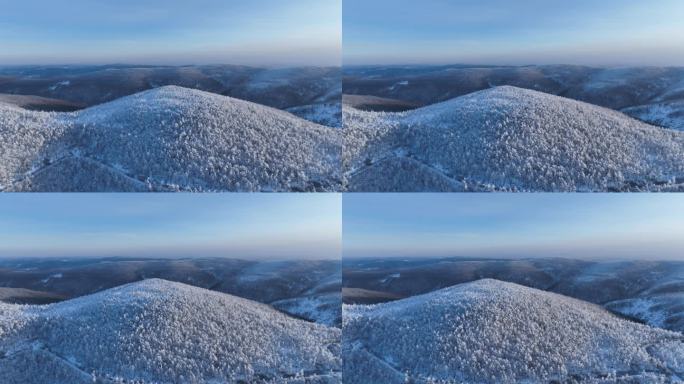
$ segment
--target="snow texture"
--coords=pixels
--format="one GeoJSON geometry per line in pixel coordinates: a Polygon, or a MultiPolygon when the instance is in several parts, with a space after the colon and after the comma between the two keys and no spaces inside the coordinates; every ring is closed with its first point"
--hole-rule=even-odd
{"type": "Polygon", "coordinates": [[[329,326],[333,326],[340,327],[342,315],[341,302],[341,293],[328,293],[326,294],[319,294],[281,300],[271,303],[274,307],[284,312],[312,321],[329,326]]]}
{"type": "Polygon", "coordinates": [[[338,128],[342,128],[342,109],[341,104],[314,104],[289,108],[288,107],[287,111],[303,119],[314,122],[318,124],[330,127],[338,128]]]}
{"type": "Polygon", "coordinates": [[[666,293],[615,301],[606,304],[607,308],[618,313],[638,319],[652,326],[657,327],[684,332],[684,293],[679,292],[677,293],[666,293]]]}
{"type": "Polygon", "coordinates": [[[609,109],[548,94],[509,86],[503,86],[477,92],[440,103],[406,112],[395,113],[359,111],[344,105],[343,112],[345,142],[343,160],[346,189],[352,191],[484,191],[490,190],[522,191],[660,191],[681,189],[684,182],[684,132],[652,126],[609,109]]]}
{"type": "Polygon", "coordinates": [[[340,188],[340,163],[342,140],[339,130],[318,125],[296,117],[289,113],[249,102],[200,91],[173,86],[169,86],[147,91],[73,113],[53,113],[30,111],[0,103],[0,190],[37,191],[173,191],[178,190],[201,191],[334,191],[340,188]]]}
{"type": "Polygon", "coordinates": [[[341,383],[339,348],[340,330],[292,318],[266,305],[233,296],[157,279],[151,279],[59,303],[42,306],[26,306],[0,303],[0,382],[7,384],[66,383],[287,383],[341,383]]]}
{"type": "Polygon", "coordinates": [[[537,383],[560,382],[610,383],[614,382],[645,383],[680,382],[684,377],[684,334],[653,328],[617,317],[599,306],[563,296],[496,280],[486,279],[447,288],[427,294],[378,305],[345,305],[343,312],[343,351],[345,383],[537,383]]]}
{"type": "Polygon", "coordinates": [[[658,126],[667,127],[681,131],[684,131],[684,101],[670,101],[668,102],[657,103],[627,108],[622,110],[624,113],[638,119],[658,126]]]}

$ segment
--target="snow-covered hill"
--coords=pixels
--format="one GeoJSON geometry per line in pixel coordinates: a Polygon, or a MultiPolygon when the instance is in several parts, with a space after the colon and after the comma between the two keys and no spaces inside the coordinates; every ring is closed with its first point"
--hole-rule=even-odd
{"type": "Polygon", "coordinates": [[[339,383],[341,361],[339,355],[340,330],[288,317],[268,306],[237,297],[158,279],[152,279],[119,287],[88,296],[45,306],[25,306],[0,303],[0,382],[25,384],[66,382],[73,383],[111,383],[118,382],[155,383],[234,383],[239,382],[262,383],[339,383]]]}
{"type": "Polygon", "coordinates": [[[0,288],[0,301],[27,304],[41,304],[72,298],[86,295],[149,278],[158,278],[208,289],[268,304],[290,315],[317,323],[341,327],[341,268],[339,260],[247,260],[227,258],[206,258],[198,257],[165,259],[141,257],[131,258],[108,257],[104,258],[72,258],[46,259],[24,258],[0,259],[0,285],[13,288],[0,288]],[[39,293],[41,297],[32,297],[39,293]]]}
{"type": "Polygon", "coordinates": [[[577,260],[562,258],[482,259],[452,258],[434,258],[425,257],[418,259],[394,259],[383,258],[345,259],[343,299],[346,304],[368,304],[388,301],[427,293],[451,286],[486,278],[514,283],[555,293],[600,305],[609,310],[652,326],[684,333],[684,262],[648,260],[577,260]],[[347,290],[357,290],[375,292],[377,301],[369,302],[363,295],[347,294],[347,290]]]}
{"type": "Polygon", "coordinates": [[[565,191],[655,191],[680,189],[684,183],[684,133],[649,125],[612,110],[544,93],[507,86],[477,92],[437,104],[403,113],[385,113],[361,111],[345,106],[343,111],[345,128],[344,164],[346,189],[354,191],[434,191],[494,190],[565,191]]]}
{"type": "Polygon", "coordinates": [[[684,378],[684,335],[647,326],[622,319],[595,305],[560,295],[495,280],[480,280],[405,299],[378,305],[344,305],[343,343],[344,375],[346,383],[380,382],[385,383],[522,383],[575,382],[600,383],[623,382],[637,383],[678,382],[684,378]]]}
{"type": "Polygon", "coordinates": [[[0,189],[24,191],[134,191],[159,190],[276,191],[330,191],[339,189],[341,145],[342,141],[338,130],[314,124],[285,112],[253,103],[205,92],[172,86],[147,91],[73,113],[51,113],[28,111],[8,105],[0,105],[0,189]]]}

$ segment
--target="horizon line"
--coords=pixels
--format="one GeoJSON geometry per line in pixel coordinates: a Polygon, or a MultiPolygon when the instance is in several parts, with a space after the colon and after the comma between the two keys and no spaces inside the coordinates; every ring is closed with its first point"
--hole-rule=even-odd
{"type": "Polygon", "coordinates": [[[562,260],[585,261],[610,261],[614,262],[637,261],[662,262],[669,262],[684,263],[684,260],[676,259],[669,259],[665,258],[661,259],[653,258],[646,256],[642,258],[628,257],[584,257],[586,258],[563,256],[502,256],[498,257],[494,256],[419,256],[415,255],[405,256],[357,256],[359,255],[347,256],[342,255],[342,261],[349,260],[414,260],[418,261],[454,259],[471,260],[510,261],[523,260],[562,260]]]}
{"type": "Polygon", "coordinates": [[[336,261],[342,259],[339,257],[326,258],[324,257],[310,258],[302,257],[298,258],[294,257],[248,257],[226,256],[136,256],[126,256],[122,255],[106,256],[80,256],[76,255],[66,256],[46,256],[42,255],[30,256],[16,256],[4,256],[0,257],[0,265],[3,261],[14,260],[49,260],[53,261],[68,260],[92,260],[115,259],[148,260],[205,260],[222,259],[248,261],[336,261]]]}
{"type": "Polygon", "coordinates": [[[361,67],[443,67],[460,66],[466,68],[491,67],[495,68],[500,67],[513,67],[517,68],[528,67],[547,67],[560,66],[575,67],[594,68],[605,69],[628,68],[679,68],[684,69],[684,64],[661,65],[647,64],[638,65],[630,64],[604,65],[556,63],[540,64],[493,64],[481,63],[473,64],[454,62],[448,63],[398,63],[386,64],[378,63],[374,64],[370,63],[360,64],[343,64],[342,68],[361,67]]]}
{"type": "Polygon", "coordinates": [[[229,66],[253,68],[264,69],[271,69],[276,68],[280,69],[291,68],[341,68],[342,64],[338,65],[327,64],[323,65],[301,64],[274,64],[270,65],[262,64],[240,64],[224,62],[196,64],[189,63],[185,64],[157,64],[129,63],[121,62],[119,63],[72,63],[50,64],[6,64],[0,63],[0,68],[23,67],[114,67],[118,66],[125,67],[186,67],[211,66],[229,66]]]}

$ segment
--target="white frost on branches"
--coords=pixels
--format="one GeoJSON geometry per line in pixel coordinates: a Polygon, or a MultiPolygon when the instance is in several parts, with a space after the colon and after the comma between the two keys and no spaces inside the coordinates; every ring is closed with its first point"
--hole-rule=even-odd
{"type": "Polygon", "coordinates": [[[684,132],[649,125],[612,110],[544,93],[503,85],[426,107],[402,113],[363,112],[344,105],[343,112],[345,141],[343,162],[347,189],[356,191],[393,190],[409,191],[450,190],[603,191],[654,191],[680,189],[684,183],[684,132]]]}
{"type": "Polygon", "coordinates": [[[340,164],[342,140],[339,130],[315,124],[283,111],[253,103],[205,92],[173,86],[167,86],[147,91],[73,113],[50,113],[30,111],[0,103],[0,190],[71,191],[187,190],[210,191],[334,191],[340,188],[340,164]]]}
{"type": "Polygon", "coordinates": [[[560,295],[495,280],[486,279],[459,285],[426,294],[388,303],[373,305],[345,305],[343,312],[343,351],[345,383],[365,383],[370,382],[403,383],[405,379],[412,383],[523,383],[572,382],[605,383],[615,382],[654,383],[676,382],[684,376],[684,335],[647,326],[619,318],[599,306],[560,295]]]}
{"type": "Polygon", "coordinates": [[[84,372],[103,382],[168,383],[230,383],[239,382],[262,383],[295,383],[305,379],[313,383],[339,383],[341,361],[339,355],[340,330],[289,317],[266,305],[225,294],[157,279],[150,279],[59,303],[42,306],[25,306],[0,303],[0,382],[33,384],[61,380],[73,383],[89,382],[72,380],[84,372]],[[53,368],[44,369],[43,362],[53,368]]]}

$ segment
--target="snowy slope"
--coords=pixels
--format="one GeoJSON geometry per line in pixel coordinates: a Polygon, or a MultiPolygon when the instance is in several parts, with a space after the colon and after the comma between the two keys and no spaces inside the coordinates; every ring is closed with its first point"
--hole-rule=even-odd
{"type": "Polygon", "coordinates": [[[563,296],[496,280],[480,280],[405,299],[378,305],[344,305],[343,342],[344,374],[346,383],[363,383],[372,382],[395,383],[413,382],[420,383],[546,383],[552,381],[601,383],[621,381],[634,383],[677,382],[684,378],[684,335],[635,323],[619,318],[598,306],[563,296]]]}
{"type": "Polygon", "coordinates": [[[342,140],[338,131],[309,122],[282,111],[249,102],[200,91],[170,86],[147,91],[73,113],[55,113],[33,112],[7,105],[0,106],[0,189],[48,191],[73,190],[100,191],[176,190],[257,191],[329,191],[338,189],[342,140]],[[72,182],[80,178],[90,178],[90,182],[82,180],[76,185],[72,182]]]}
{"type": "Polygon", "coordinates": [[[309,379],[314,383],[339,382],[340,359],[338,354],[340,331],[289,317],[265,305],[228,295],[163,280],[152,279],[119,287],[88,296],[45,306],[23,306],[0,303],[0,383],[40,383],[60,381],[72,383],[91,382],[182,383],[232,383],[236,382],[265,383],[294,383],[309,379]]]}
{"type": "Polygon", "coordinates": [[[684,101],[679,100],[677,101],[669,101],[626,108],[622,110],[622,112],[640,120],[664,127],[668,127],[677,130],[684,131],[684,101]]]}
{"type": "Polygon", "coordinates": [[[288,299],[279,300],[271,303],[272,306],[288,314],[321,324],[334,327],[341,327],[342,320],[341,297],[340,293],[326,293],[324,294],[314,294],[288,299]]]}
{"type": "Polygon", "coordinates": [[[606,303],[607,308],[618,313],[638,319],[652,326],[684,332],[684,293],[681,292],[669,293],[649,295],[606,303]]]}
{"type": "Polygon", "coordinates": [[[261,261],[224,258],[203,258],[199,257],[166,259],[138,257],[134,258],[90,258],[86,260],[81,258],[39,259],[0,259],[0,282],[5,286],[18,288],[0,288],[0,301],[28,304],[43,304],[49,301],[38,301],[39,297],[32,299],[28,293],[32,291],[56,298],[51,301],[82,296],[149,278],[158,278],[224,293],[271,305],[292,316],[318,323],[341,327],[341,273],[339,260],[313,260],[261,261]]]}
{"type": "Polygon", "coordinates": [[[344,165],[346,189],[357,191],[375,191],[380,186],[391,189],[406,191],[453,190],[607,191],[648,190],[654,191],[678,189],[684,182],[684,133],[649,125],[612,110],[548,94],[507,86],[477,92],[441,103],[403,113],[365,112],[345,106],[343,111],[345,128],[344,165]],[[399,158],[409,158],[411,163],[401,164],[399,158]],[[419,179],[418,185],[411,185],[411,179],[419,179]],[[409,173],[400,172],[403,167],[409,173]]]}
{"type": "MultiPolygon", "coordinates": [[[[341,271],[337,268],[333,274],[323,277],[317,272],[321,269],[312,268],[297,278],[297,282],[303,283],[310,279],[315,279],[316,284],[307,289],[303,290],[294,283],[291,289],[299,289],[296,297],[280,299],[269,303],[274,307],[288,314],[321,324],[341,328],[342,318],[341,271]]],[[[262,284],[269,284],[270,279],[266,279],[262,284]]]]}
{"type": "Polygon", "coordinates": [[[313,104],[289,108],[286,110],[294,115],[309,121],[322,125],[337,128],[342,128],[342,109],[341,104],[331,104],[313,104]]]}

